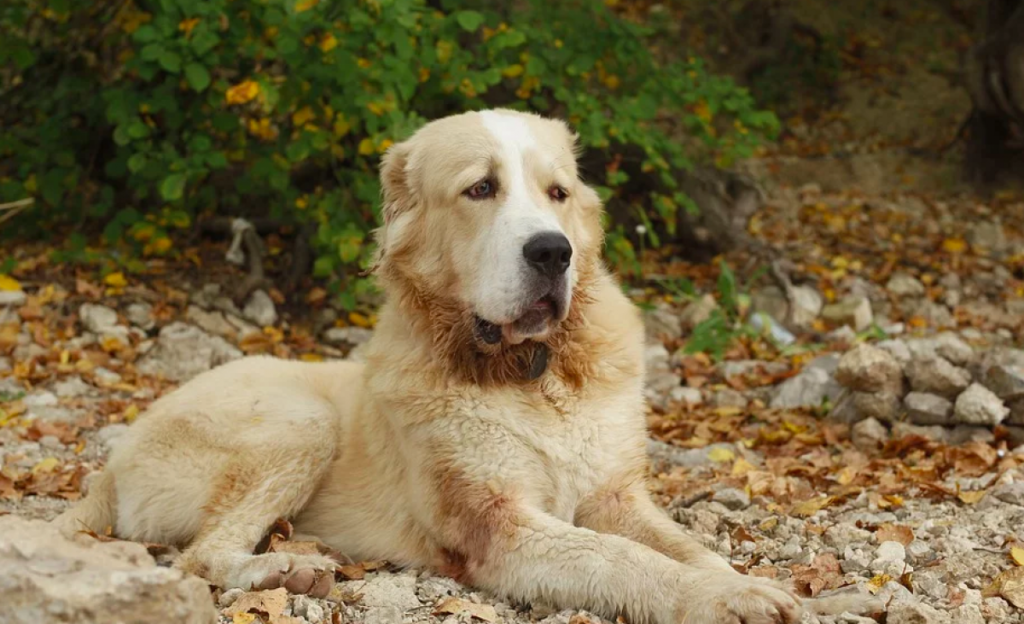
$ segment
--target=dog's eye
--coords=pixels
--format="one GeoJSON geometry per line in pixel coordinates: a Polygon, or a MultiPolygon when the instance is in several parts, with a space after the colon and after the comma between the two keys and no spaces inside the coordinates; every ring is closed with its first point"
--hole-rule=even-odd
{"type": "Polygon", "coordinates": [[[568,197],[568,193],[562,186],[554,185],[548,189],[548,194],[554,201],[561,202],[565,201],[568,197]]]}
{"type": "Polygon", "coordinates": [[[464,192],[466,196],[472,199],[483,199],[493,197],[496,192],[496,186],[491,180],[483,180],[478,182],[464,192]]]}

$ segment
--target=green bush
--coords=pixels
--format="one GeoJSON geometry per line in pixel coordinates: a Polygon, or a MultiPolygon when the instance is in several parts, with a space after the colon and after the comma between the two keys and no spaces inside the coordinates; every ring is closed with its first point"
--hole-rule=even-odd
{"type": "MultiPolygon", "coordinates": [[[[270,216],[288,224],[315,223],[315,275],[340,277],[335,284],[349,306],[368,284],[355,277],[372,255],[367,235],[376,222],[379,193],[376,168],[381,153],[431,118],[468,109],[506,106],[562,116],[574,124],[585,147],[603,156],[604,170],[585,172],[607,200],[637,171],[660,180],[643,197],[644,219],[670,219],[689,200],[676,190],[676,172],[700,159],[725,164],[751,153],[763,135],[774,133],[778,123],[730,80],[711,75],[698,57],[660,66],[644,45],[645,29],[619,17],[601,1],[522,2],[504,13],[491,2],[446,2],[443,9],[430,8],[421,0],[97,0],[6,0],[0,12],[0,202],[35,197],[35,208],[4,226],[3,236],[41,235],[71,224],[81,231],[102,227],[105,246],[127,257],[178,253],[169,234],[210,214],[270,216]],[[643,155],[640,162],[621,163],[614,157],[628,147],[643,155]]],[[[620,224],[610,224],[609,256],[616,262],[629,262],[633,253],[620,224]]]]}

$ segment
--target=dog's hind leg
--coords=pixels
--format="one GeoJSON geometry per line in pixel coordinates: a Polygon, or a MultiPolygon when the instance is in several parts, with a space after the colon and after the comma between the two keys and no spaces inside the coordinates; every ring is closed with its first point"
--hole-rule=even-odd
{"type": "Polygon", "coordinates": [[[250,453],[234,458],[216,479],[198,534],[175,564],[178,568],[205,578],[214,584],[225,588],[264,589],[283,587],[294,593],[307,593],[319,597],[325,596],[333,585],[334,561],[322,555],[282,553],[253,554],[253,550],[276,519],[293,517],[304,507],[330,464],[328,449],[276,449],[263,454],[250,453]]]}

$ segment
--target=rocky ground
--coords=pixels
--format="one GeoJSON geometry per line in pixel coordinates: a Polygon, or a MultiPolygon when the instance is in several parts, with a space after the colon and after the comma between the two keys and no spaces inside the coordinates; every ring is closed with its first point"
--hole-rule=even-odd
{"type": "MultiPolygon", "coordinates": [[[[1024,303],[1022,216],[1024,205],[1006,197],[986,206],[967,198],[823,193],[810,186],[778,194],[751,222],[751,233],[781,246],[794,280],[793,302],[764,278],[739,297],[739,315],[771,333],[738,333],[720,360],[685,349],[696,327],[723,304],[716,267],[692,266],[657,253],[645,260],[646,286],[631,293],[645,310],[653,488],[673,517],[743,572],[791,580],[805,596],[851,591],[871,592],[886,606],[872,618],[851,615],[808,617],[808,622],[967,623],[1024,622],[1024,547],[1018,534],[1024,518],[1024,350],[1018,349],[1024,303]],[[686,276],[699,294],[687,297],[663,286],[686,276]]],[[[259,292],[239,307],[223,293],[236,274],[159,265],[141,276],[99,275],[53,266],[40,248],[17,249],[15,281],[0,282],[0,515],[0,564],[0,605],[16,605],[15,622],[152,621],[316,624],[322,622],[600,622],[589,613],[553,612],[542,605],[509,605],[426,572],[393,570],[384,562],[355,562],[343,568],[330,595],[323,601],[271,592],[212,591],[166,567],[174,549],[83,535],[77,543],[65,542],[36,520],[52,518],[79,496],[111,446],[149,402],[199,372],[252,352],[302,359],[359,358],[359,347],[372,335],[373,315],[336,312],[315,289],[301,310],[288,309],[275,292],[259,292]]],[[[206,265],[215,267],[224,248],[211,250],[206,265]]],[[[741,252],[727,259],[738,268],[747,260],[741,252]]]]}

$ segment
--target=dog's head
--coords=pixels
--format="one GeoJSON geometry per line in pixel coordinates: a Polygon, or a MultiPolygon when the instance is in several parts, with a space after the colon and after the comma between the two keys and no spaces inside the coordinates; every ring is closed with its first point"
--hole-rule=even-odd
{"type": "Polygon", "coordinates": [[[409,139],[390,148],[384,156],[381,173],[383,192],[383,225],[378,232],[378,270],[389,288],[414,288],[420,298],[444,302],[474,316],[476,337],[486,343],[515,345],[527,340],[543,340],[570,315],[575,292],[598,261],[601,246],[600,203],[596,193],[577,178],[576,137],[563,122],[512,111],[495,110],[461,114],[430,122],[409,139]]]}

